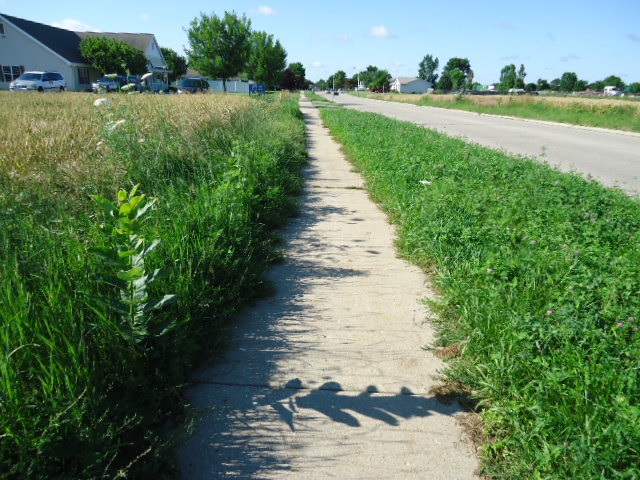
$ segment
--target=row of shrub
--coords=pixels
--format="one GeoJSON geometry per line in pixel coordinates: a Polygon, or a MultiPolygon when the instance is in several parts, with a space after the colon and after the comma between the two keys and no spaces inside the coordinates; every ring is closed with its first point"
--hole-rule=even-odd
{"type": "Polygon", "coordinates": [[[372,114],[332,107],[322,110],[323,119],[367,181],[371,193],[399,228],[399,246],[404,256],[429,271],[441,298],[431,306],[439,313],[440,345],[451,359],[446,376],[449,383],[471,393],[482,420],[484,440],[482,473],[490,478],[606,479],[640,479],[639,451],[640,437],[640,210],[638,200],[575,175],[561,173],[546,165],[468,144],[416,126],[372,114]]]}
{"type": "Polygon", "coordinates": [[[276,230],[295,214],[302,185],[301,169],[306,160],[304,127],[295,96],[282,95],[257,99],[219,95],[195,96],[112,96],[95,102],[89,94],[65,94],[53,96],[2,96],[11,117],[0,135],[3,147],[0,159],[0,467],[0,479],[176,478],[173,462],[159,433],[167,418],[181,409],[180,389],[199,360],[222,346],[224,328],[244,303],[270,289],[263,276],[268,265],[281,257],[276,230]],[[156,304],[157,310],[149,308],[154,297],[174,300],[156,304]]]}

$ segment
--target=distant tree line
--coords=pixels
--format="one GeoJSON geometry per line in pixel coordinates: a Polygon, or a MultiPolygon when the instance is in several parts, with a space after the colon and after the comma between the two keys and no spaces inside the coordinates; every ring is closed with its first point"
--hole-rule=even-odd
{"type": "MultiPolygon", "coordinates": [[[[626,85],[619,76],[611,75],[602,80],[591,82],[581,79],[573,72],[566,72],[559,78],[554,79],[549,82],[545,79],[540,79],[535,83],[525,81],[527,74],[524,63],[517,68],[515,64],[507,64],[500,71],[500,80],[495,85],[496,89],[502,91],[508,91],[512,89],[521,89],[527,91],[541,91],[546,90],[562,92],[582,92],[587,90],[602,92],[605,86],[616,86],[618,90],[636,94],[640,93],[640,82],[636,82],[626,85]]],[[[436,73],[439,66],[439,59],[428,53],[418,65],[418,76],[433,84],[437,90],[446,91],[456,91],[483,88],[479,83],[473,81],[473,71],[467,58],[451,58],[447,63],[440,74],[436,73]]]]}

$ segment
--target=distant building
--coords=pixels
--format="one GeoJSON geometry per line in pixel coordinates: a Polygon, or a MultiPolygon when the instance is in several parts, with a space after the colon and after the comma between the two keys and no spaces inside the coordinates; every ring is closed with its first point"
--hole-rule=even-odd
{"type": "Polygon", "coordinates": [[[93,83],[104,73],[116,73],[114,72],[100,72],[87,63],[80,51],[80,42],[89,36],[117,39],[143,51],[148,60],[148,83],[153,90],[166,90],[168,86],[168,73],[167,64],[153,34],[137,33],[75,32],[15,17],[0,13],[0,86],[0,90],[9,88],[9,83],[25,71],[57,71],[65,77],[67,91],[90,91],[93,83]]]}
{"type": "Polygon", "coordinates": [[[399,93],[422,94],[427,92],[433,89],[433,84],[423,79],[416,77],[397,77],[390,86],[390,90],[399,92],[399,93]]]}

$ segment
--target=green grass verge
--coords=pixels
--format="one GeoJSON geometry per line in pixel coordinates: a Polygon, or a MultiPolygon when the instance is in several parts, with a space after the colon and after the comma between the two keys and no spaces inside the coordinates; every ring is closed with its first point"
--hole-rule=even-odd
{"type": "MultiPolygon", "coordinates": [[[[32,167],[31,173],[20,175],[27,165],[6,155],[0,178],[0,457],[0,479],[177,478],[171,458],[158,432],[169,415],[181,409],[180,391],[195,363],[224,343],[224,330],[241,306],[270,289],[263,275],[269,265],[280,258],[278,236],[273,232],[297,213],[297,199],[302,187],[301,169],[306,160],[304,127],[296,96],[274,96],[256,101],[209,96],[180,99],[176,96],[110,96],[110,105],[92,108],[92,97],[63,95],[45,99],[56,113],[48,124],[54,135],[40,132],[27,137],[26,144],[53,142],[57,121],[67,120],[71,109],[88,103],[88,117],[104,123],[101,134],[78,149],[90,153],[86,160],[77,153],[48,168],[32,167]],[[97,298],[119,297],[118,289],[104,282],[110,269],[91,250],[107,243],[101,217],[89,194],[99,194],[114,201],[117,188],[129,189],[135,184],[158,201],[141,226],[148,240],[159,238],[162,244],[144,260],[147,271],[164,268],[169,275],[154,282],[149,295],[178,294],[179,302],[153,315],[148,323],[134,325],[137,337],[123,335],[122,318],[97,298]],[[173,325],[169,332],[160,332],[161,325],[173,325]],[[190,128],[180,127],[185,119],[190,128]]],[[[35,96],[13,97],[11,101],[31,101],[35,96]]],[[[76,131],[75,143],[85,141],[76,131]]]]}
{"type": "Polygon", "coordinates": [[[439,313],[440,345],[455,345],[461,356],[449,362],[448,379],[471,387],[478,402],[488,439],[483,450],[483,474],[497,478],[593,479],[640,478],[638,458],[640,439],[640,296],[640,203],[617,191],[529,160],[512,157],[381,116],[334,108],[322,110],[322,117],[351,160],[364,175],[373,198],[381,204],[399,230],[399,248],[404,256],[430,272],[441,299],[432,305],[439,313]]]}

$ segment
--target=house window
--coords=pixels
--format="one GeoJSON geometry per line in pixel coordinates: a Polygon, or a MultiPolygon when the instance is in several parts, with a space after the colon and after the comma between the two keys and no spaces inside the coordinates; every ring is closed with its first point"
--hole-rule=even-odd
{"type": "Polygon", "coordinates": [[[78,76],[79,84],[83,85],[88,84],[90,83],[89,70],[89,68],[88,68],[80,67],[82,68],[78,68],[78,76]]]}
{"type": "Polygon", "coordinates": [[[2,65],[0,68],[0,81],[5,82],[10,82],[18,78],[25,70],[24,66],[20,66],[2,65]]]}
{"type": "Polygon", "coordinates": [[[0,23],[0,36],[5,36],[5,28],[4,23],[0,23]]]}

